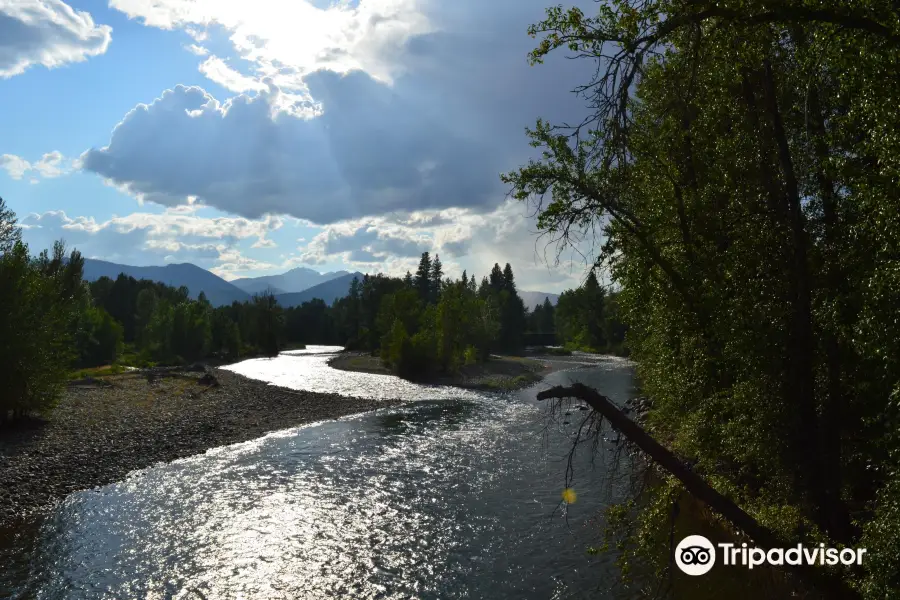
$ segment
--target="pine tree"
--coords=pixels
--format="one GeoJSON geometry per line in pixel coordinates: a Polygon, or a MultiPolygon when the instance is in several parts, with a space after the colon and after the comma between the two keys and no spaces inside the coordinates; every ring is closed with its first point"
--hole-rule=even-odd
{"type": "Polygon", "coordinates": [[[411,288],[413,285],[413,279],[412,274],[408,271],[407,271],[404,277],[403,282],[404,280],[404,285],[411,288]]]}
{"type": "Polygon", "coordinates": [[[555,308],[548,298],[545,297],[541,313],[541,319],[538,326],[541,333],[553,333],[555,330],[554,320],[555,314],[555,308]]]}
{"type": "Polygon", "coordinates": [[[505,289],[505,282],[503,272],[500,267],[496,262],[490,273],[489,284],[491,289],[496,292],[499,292],[505,289]]]}
{"type": "Polygon", "coordinates": [[[436,254],[433,261],[431,269],[430,301],[435,304],[439,301],[442,285],[442,280],[443,274],[442,265],[438,255],[436,254]]]}
{"type": "Polygon", "coordinates": [[[510,263],[506,263],[503,272],[503,289],[507,290],[512,294],[517,294],[515,285],[513,272],[510,263]]]}
{"type": "Polygon", "coordinates": [[[490,296],[492,291],[488,278],[486,276],[482,278],[480,285],[478,289],[478,296],[484,299],[490,296]]]}
{"type": "Polygon", "coordinates": [[[428,302],[430,298],[431,280],[431,274],[432,266],[430,256],[428,252],[423,252],[420,261],[417,271],[414,277],[414,285],[419,293],[420,299],[424,302],[428,302]]]}

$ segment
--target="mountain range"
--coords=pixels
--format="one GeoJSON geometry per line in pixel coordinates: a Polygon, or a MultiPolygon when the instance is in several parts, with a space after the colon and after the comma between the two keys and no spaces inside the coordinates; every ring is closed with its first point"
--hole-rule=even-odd
{"type": "Polygon", "coordinates": [[[298,267],[278,275],[271,275],[249,278],[242,278],[231,281],[230,283],[248,293],[253,294],[268,291],[275,295],[301,292],[325,282],[347,275],[348,271],[340,271],[323,273],[304,267],[298,267]]]}
{"type": "MultiPolygon", "coordinates": [[[[267,291],[273,294],[283,307],[294,307],[317,297],[329,305],[348,294],[350,285],[354,277],[362,279],[363,274],[359,272],[350,273],[345,271],[322,273],[303,267],[293,269],[282,274],[240,279],[229,282],[210,272],[190,263],[172,264],[161,266],[138,266],[124,265],[96,259],[85,259],[84,280],[93,281],[105,276],[115,280],[121,272],[136,279],[149,279],[176,287],[187,286],[190,297],[196,299],[202,291],[213,306],[229,305],[234,301],[242,302],[250,300],[253,295],[267,291]]],[[[559,295],[541,292],[520,291],[525,307],[531,310],[547,298],[555,305],[559,295]]]]}
{"type": "Polygon", "coordinates": [[[196,299],[201,291],[205,293],[210,303],[215,306],[227,305],[235,301],[243,302],[252,298],[250,294],[208,271],[190,263],[170,264],[163,266],[134,266],[118,264],[94,259],[85,259],[83,278],[88,281],[93,281],[105,276],[115,280],[121,272],[136,279],[148,279],[176,287],[184,286],[188,288],[190,297],[196,299]]]}
{"type": "Polygon", "coordinates": [[[533,291],[520,291],[519,294],[522,299],[525,306],[529,311],[533,310],[536,305],[543,304],[545,299],[549,299],[550,303],[555,306],[560,296],[557,294],[533,291]]]}
{"type": "Polygon", "coordinates": [[[354,276],[362,281],[363,273],[357,272],[353,273],[348,273],[329,280],[302,291],[293,293],[278,294],[275,296],[280,305],[287,308],[296,306],[316,298],[323,300],[326,304],[330,305],[336,300],[348,295],[350,286],[354,276]]]}

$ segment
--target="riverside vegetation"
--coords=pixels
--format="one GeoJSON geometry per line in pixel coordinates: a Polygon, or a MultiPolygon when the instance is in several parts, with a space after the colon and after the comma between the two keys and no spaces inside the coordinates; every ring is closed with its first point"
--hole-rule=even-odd
{"type": "MultiPolygon", "coordinates": [[[[530,59],[537,64],[551,52],[567,52],[597,68],[577,91],[587,100],[591,115],[575,127],[556,127],[540,120],[529,135],[543,157],[503,176],[517,198],[534,204],[539,213],[539,228],[563,241],[601,227],[605,245],[597,260],[621,289],[616,303],[628,330],[627,343],[652,406],[644,420],[655,438],[676,452],[719,491],[786,542],[868,548],[863,567],[838,574],[843,583],[869,599],[900,596],[900,354],[900,186],[900,16],[895,3],[879,0],[727,0],[714,2],[673,0],[612,0],[588,12],[555,6],[529,33],[540,40],[530,59]]],[[[664,583],[672,565],[665,553],[680,483],[668,475],[642,499],[642,506],[624,505],[612,514],[611,540],[622,550],[623,566],[653,566],[664,583]]]]}
{"type": "MultiPolygon", "coordinates": [[[[92,282],[82,282],[83,259],[76,249],[68,254],[61,243],[33,258],[23,241],[14,215],[0,198],[0,349],[0,375],[8,385],[0,400],[0,423],[35,413],[46,413],[55,405],[69,380],[123,373],[125,366],[138,367],[232,361],[251,356],[275,356],[282,349],[310,344],[334,344],[380,356],[391,371],[407,378],[445,377],[487,362],[492,353],[520,354],[524,348],[524,332],[551,333],[558,328],[549,302],[528,312],[516,290],[512,267],[496,265],[479,285],[464,272],[460,280],[445,278],[439,257],[423,253],[416,275],[399,278],[377,275],[352,280],[348,295],[329,306],[318,299],[284,310],[271,294],[258,295],[249,302],[213,307],[202,292],[192,301],[188,290],[123,275],[114,280],[104,277],[92,282]]],[[[565,335],[574,332],[571,342],[603,349],[602,303],[581,303],[560,311],[565,335]],[[597,335],[580,335],[581,327],[597,335]]],[[[593,290],[597,285],[593,275],[586,285],[593,290]]],[[[621,336],[611,340],[610,347],[621,344],[621,336]]],[[[527,375],[535,369],[522,367],[519,373],[527,375]]],[[[621,327],[615,324],[606,329],[617,332],[621,327]]]]}

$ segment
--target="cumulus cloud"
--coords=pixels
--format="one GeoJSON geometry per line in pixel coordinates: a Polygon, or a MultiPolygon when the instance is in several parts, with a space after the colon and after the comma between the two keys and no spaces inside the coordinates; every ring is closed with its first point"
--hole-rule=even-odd
{"type": "Polygon", "coordinates": [[[96,25],[88,12],[75,10],[60,0],[0,0],[0,78],[8,78],[22,73],[30,67],[36,65],[54,68],[70,63],[82,61],[105,52],[111,40],[111,28],[106,25],[96,25]]]}
{"type": "Polygon", "coordinates": [[[82,165],[143,199],[168,206],[183,204],[187,195],[226,211],[256,219],[265,213],[286,214],[320,223],[401,210],[455,206],[490,206],[501,194],[496,171],[484,167],[493,161],[478,141],[461,138],[442,121],[396,99],[389,90],[359,70],[343,76],[323,70],[308,78],[312,90],[323,100],[324,112],[319,117],[303,118],[273,110],[282,99],[276,87],[254,96],[240,95],[222,104],[198,87],[177,86],[149,105],[139,105],[118,124],[107,147],[88,151],[82,157],[82,165]]]}
{"type": "MultiPolygon", "coordinates": [[[[203,218],[195,215],[167,212],[162,214],[136,213],[103,221],[84,216],[70,217],[63,211],[49,211],[41,214],[31,213],[20,220],[26,241],[36,249],[49,247],[57,239],[64,239],[70,247],[76,247],[86,256],[130,264],[159,264],[163,262],[193,262],[216,269],[233,270],[237,264],[250,264],[237,247],[240,241],[254,239],[256,244],[270,248],[273,244],[267,237],[268,233],[282,227],[283,221],[275,216],[256,221],[238,217],[203,218]]],[[[276,266],[259,262],[268,268],[276,266]]]]}
{"type": "Polygon", "coordinates": [[[209,50],[204,47],[200,46],[196,44],[191,44],[184,47],[188,50],[188,51],[198,56],[205,56],[209,54],[209,50]]]}
{"type": "Polygon", "coordinates": [[[55,178],[69,173],[76,168],[75,161],[66,158],[58,150],[45,154],[37,161],[32,163],[16,155],[6,154],[0,155],[0,169],[4,169],[11,178],[18,180],[29,174],[31,183],[38,183],[38,176],[42,178],[55,178]]]}
{"type": "Polygon", "coordinates": [[[222,59],[216,56],[211,56],[199,66],[199,70],[209,79],[221,85],[225,88],[233,92],[241,92],[257,90],[264,90],[268,87],[261,82],[251,77],[247,77],[231,67],[222,59]]]}
{"type": "Polygon", "coordinates": [[[108,147],[87,151],[83,165],[144,200],[174,207],[191,194],[207,205],[254,219],[265,213],[289,215],[322,224],[394,212],[461,207],[490,212],[503,202],[505,194],[497,173],[516,167],[532,154],[523,130],[538,117],[577,121],[584,107],[568,91],[584,79],[578,61],[552,60],[543,67],[529,68],[525,56],[535,43],[525,33],[528,24],[541,18],[546,0],[515,0],[439,2],[435,0],[361,0],[356,4],[340,2],[321,8],[302,0],[285,5],[271,0],[243,3],[208,0],[113,0],[110,5],[153,27],[182,28],[196,39],[224,29],[241,61],[234,63],[212,55],[200,65],[206,75],[239,95],[227,100],[214,98],[200,88],[174,87],[152,103],[138,105],[114,128],[108,147]]]}
{"type": "Polygon", "coordinates": [[[293,260],[298,263],[314,265],[341,262],[350,268],[401,276],[408,270],[415,271],[420,254],[425,251],[440,255],[446,273],[456,277],[466,268],[470,274],[487,275],[494,263],[511,262],[522,289],[550,288],[542,291],[551,291],[579,285],[586,272],[587,265],[582,255],[591,256],[592,249],[581,244],[560,255],[552,238],[537,236],[534,222],[525,206],[510,199],[488,214],[457,208],[433,211],[417,211],[409,214],[371,217],[328,225],[301,248],[293,260]]]}
{"type": "Polygon", "coordinates": [[[6,170],[9,176],[13,179],[19,180],[32,168],[29,162],[17,156],[8,154],[0,155],[0,168],[6,170]]]}
{"type": "Polygon", "coordinates": [[[361,0],[357,3],[343,2],[324,3],[307,1],[259,0],[244,2],[216,0],[111,0],[109,5],[150,26],[166,29],[183,28],[198,41],[208,37],[207,28],[216,25],[227,31],[230,41],[239,55],[256,63],[260,72],[270,76],[288,71],[301,75],[323,68],[342,73],[361,68],[379,79],[390,80],[399,67],[392,57],[410,36],[430,31],[428,20],[422,10],[423,0],[361,0]]]}

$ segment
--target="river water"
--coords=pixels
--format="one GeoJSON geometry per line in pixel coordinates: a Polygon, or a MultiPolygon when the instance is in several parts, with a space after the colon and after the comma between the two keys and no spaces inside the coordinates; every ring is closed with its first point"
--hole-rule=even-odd
{"type": "Polygon", "coordinates": [[[12,589],[14,598],[230,599],[361,598],[628,598],[627,591],[615,586],[614,554],[587,552],[601,543],[602,509],[622,491],[609,475],[610,454],[601,450],[596,461],[587,447],[572,462],[576,503],[561,503],[572,433],[586,411],[552,419],[534,394],[544,386],[581,381],[620,401],[635,394],[631,364],[619,359],[577,358],[533,388],[506,394],[477,393],[453,388],[415,385],[393,377],[336,371],[324,364],[333,348],[318,347],[272,359],[247,361],[229,367],[238,373],[294,388],[410,401],[405,405],[274,433],[254,441],[215,449],[201,455],[135,472],[124,482],[72,494],[49,516],[17,541],[16,555],[27,558],[28,568],[14,577],[0,565],[0,589],[12,589]]]}

